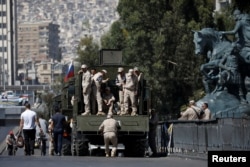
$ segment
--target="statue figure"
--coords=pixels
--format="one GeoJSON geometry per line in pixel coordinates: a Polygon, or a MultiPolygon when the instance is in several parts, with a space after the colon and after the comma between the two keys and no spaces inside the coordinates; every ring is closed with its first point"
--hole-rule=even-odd
{"type": "Polygon", "coordinates": [[[235,35],[237,39],[236,41],[237,45],[240,49],[240,54],[246,63],[250,63],[250,15],[248,14],[243,14],[238,10],[236,9],[233,14],[236,24],[233,30],[229,31],[225,31],[221,33],[224,35],[235,35]]]}
{"type": "Polygon", "coordinates": [[[247,91],[245,83],[246,77],[250,77],[250,15],[246,14],[241,14],[239,10],[235,10],[234,13],[236,24],[232,31],[219,32],[211,28],[204,28],[199,31],[194,31],[194,37],[193,41],[195,45],[195,54],[206,56],[207,62],[201,65],[200,69],[203,76],[203,82],[206,94],[203,98],[197,101],[198,106],[205,101],[208,102],[211,109],[215,117],[239,117],[250,116],[250,106],[247,101],[247,91]],[[238,39],[232,42],[227,37],[227,35],[235,35],[238,39]]]}
{"type": "Polygon", "coordinates": [[[211,28],[205,28],[199,31],[193,31],[194,33],[194,38],[193,42],[195,43],[195,53],[198,55],[206,55],[208,60],[209,61],[201,65],[200,70],[204,77],[203,78],[203,82],[205,89],[206,93],[212,93],[213,88],[215,87],[217,83],[215,78],[212,77],[218,75],[219,71],[219,63],[221,59],[224,55],[227,50],[231,48],[231,42],[225,37],[223,37],[221,33],[211,28]]]}
{"type": "Polygon", "coordinates": [[[216,79],[219,81],[218,82],[214,91],[223,91],[225,88],[226,87],[228,92],[236,96],[242,103],[246,103],[246,97],[243,90],[245,89],[241,86],[245,85],[241,83],[244,81],[241,79],[240,68],[241,70],[240,66],[242,63],[242,61],[240,61],[240,57],[238,48],[236,44],[234,43],[233,43],[231,48],[227,51],[220,61],[218,67],[219,65],[220,70],[219,74],[216,76],[212,76],[212,79],[216,79]]]}

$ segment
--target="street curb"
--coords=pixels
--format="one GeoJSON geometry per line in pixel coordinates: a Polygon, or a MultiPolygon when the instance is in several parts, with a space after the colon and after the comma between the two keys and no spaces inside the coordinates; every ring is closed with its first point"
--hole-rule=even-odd
{"type": "MultiPolygon", "coordinates": [[[[1,142],[0,147],[0,155],[2,155],[2,154],[6,149],[6,142],[4,138],[4,141],[1,142]]],[[[17,134],[19,131],[19,126],[17,126],[12,130],[14,134],[17,134]]],[[[6,135],[7,137],[7,134],[6,135]]]]}

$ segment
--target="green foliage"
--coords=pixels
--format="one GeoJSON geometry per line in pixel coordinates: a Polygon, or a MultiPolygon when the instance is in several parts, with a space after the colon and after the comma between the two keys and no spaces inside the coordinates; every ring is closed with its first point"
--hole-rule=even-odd
{"type": "Polygon", "coordinates": [[[44,110],[44,115],[46,118],[51,116],[53,113],[52,114],[53,110],[52,109],[53,105],[53,101],[54,93],[46,92],[42,94],[41,97],[43,102],[45,103],[46,107],[45,112],[44,110]]]}
{"type": "Polygon", "coordinates": [[[76,60],[76,61],[82,64],[87,64],[89,66],[94,66],[98,64],[99,64],[99,45],[93,41],[93,37],[91,36],[87,36],[81,39],[77,48],[78,59],[77,57],[76,60]]]}
{"type": "MultiPolygon", "coordinates": [[[[204,95],[196,92],[202,92],[203,88],[200,70],[200,65],[205,63],[205,57],[194,55],[193,35],[191,30],[199,30],[206,27],[215,28],[222,30],[233,27],[232,19],[228,18],[230,12],[223,15],[224,12],[214,14],[214,3],[210,0],[139,0],[120,0],[117,9],[120,19],[112,25],[111,29],[102,39],[102,47],[113,49],[122,49],[123,53],[123,59],[125,64],[139,67],[143,73],[148,82],[152,87],[153,99],[152,103],[154,108],[156,108],[163,113],[168,114],[179,113],[180,107],[188,101],[190,97],[194,97],[204,95]]],[[[230,8],[224,10],[229,12],[230,8]]]]}
{"type": "Polygon", "coordinates": [[[121,49],[123,48],[125,39],[128,35],[126,31],[122,26],[121,22],[119,21],[117,21],[113,23],[110,29],[110,31],[101,38],[102,48],[113,49],[121,49]]]}

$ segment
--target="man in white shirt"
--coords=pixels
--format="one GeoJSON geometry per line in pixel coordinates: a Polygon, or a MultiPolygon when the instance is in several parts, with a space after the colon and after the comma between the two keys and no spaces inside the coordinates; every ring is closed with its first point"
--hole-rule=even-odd
{"type": "Polygon", "coordinates": [[[36,122],[41,131],[42,131],[41,126],[38,120],[36,112],[30,110],[30,105],[28,102],[25,106],[26,110],[21,114],[20,123],[20,131],[23,130],[23,132],[25,143],[25,155],[29,155],[28,156],[32,154],[33,156],[34,152],[34,147],[36,131],[36,122]]]}

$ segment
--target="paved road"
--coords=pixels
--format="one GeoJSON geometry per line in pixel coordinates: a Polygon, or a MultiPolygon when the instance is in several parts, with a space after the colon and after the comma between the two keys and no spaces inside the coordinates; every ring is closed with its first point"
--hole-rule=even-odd
{"type": "Polygon", "coordinates": [[[83,167],[81,166],[88,167],[99,167],[97,166],[106,167],[111,167],[115,166],[124,167],[152,167],[154,166],[161,167],[207,167],[207,161],[205,160],[198,159],[182,158],[174,156],[163,157],[157,158],[150,158],[146,157],[142,158],[134,158],[122,157],[110,158],[94,156],[79,157],[75,156],[48,156],[50,155],[42,156],[40,154],[40,150],[35,148],[35,155],[31,156],[24,156],[24,149],[18,149],[16,156],[7,156],[6,150],[0,157],[0,167],[10,166],[27,167],[57,167],[83,167]]]}
{"type": "Polygon", "coordinates": [[[5,156],[1,155],[0,158],[0,166],[3,167],[7,166],[30,167],[68,167],[76,167],[80,166],[91,167],[99,167],[97,166],[106,167],[111,167],[115,166],[124,167],[154,167],[152,166],[162,167],[207,167],[207,162],[203,160],[187,159],[175,157],[150,158],[133,158],[119,157],[115,158],[97,157],[83,157],[61,156],[62,157],[54,156],[39,156],[41,155],[27,156],[20,155],[14,156],[5,156]]]}
{"type": "MultiPolygon", "coordinates": [[[[10,166],[27,167],[35,167],[33,166],[40,167],[72,167],[70,166],[77,167],[99,167],[97,166],[106,167],[111,167],[115,166],[120,167],[154,167],[152,166],[162,167],[207,167],[207,161],[203,159],[199,159],[180,157],[175,156],[171,155],[167,157],[153,158],[143,157],[145,158],[133,158],[123,157],[109,158],[97,156],[78,157],[76,156],[48,156],[50,155],[42,156],[40,154],[40,150],[35,148],[35,155],[29,156],[24,156],[24,148],[19,148],[15,156],[8,156],[5,150],[0,157],[0,167],[10,166]]],[[[6,134],[12,127],[1,127],[1,132],[5,131],[6,134]]],[[[1,139],[6,135],[0,135],[1,139]]]]}

